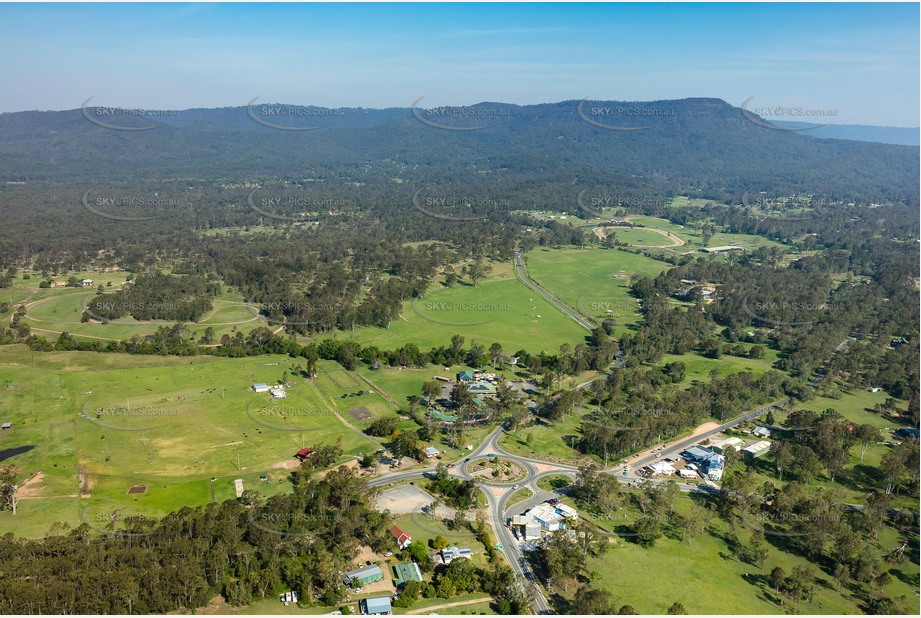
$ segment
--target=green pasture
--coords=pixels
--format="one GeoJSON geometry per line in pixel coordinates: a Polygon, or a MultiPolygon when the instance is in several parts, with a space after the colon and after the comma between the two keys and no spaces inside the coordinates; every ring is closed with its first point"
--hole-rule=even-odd
{"type": "Polygon", "coordinates": [[[39,471],[42,479],[26,489],[15,520],[9,512],[0,513],[0,533],[9,530],[28,536],[42,535],[56,520],[75,525],[83,518],[95,522],[113,514],[160,516],[178,508],[206,504],[212,497],[211,477],[216,501],[234,497],[233,479],[243,478],[245,488],[268,494],[287,490],[286,477],[297,462],[291,457],[300,447],[342,441],[343,462],[378,446],[342,421],[357,425],[346,410],[358,404],[380,414],[393,407],[365,386],[366,395],[343,400],[326,382],[339,365],[325,364],[316,383],[294,375],[294,360],[284,356],[262,356],[243,359],[156,357],[92,353],[32,353],[22,345],[0,347],[0,422],[13,422],[13,429],[0,433],[0,451],[23,446],[35,446],[2,462],[16,466],[21,483],[39,471]],[[255,382],[278,383],[288,373],[287,399],[272,400],[268,393],[254,393],[250,386],[255,382]],[[147,485],[147,494],[126,494],[131,485],[147,485]],[[81,483],[89,485],[90,498],[79,499],[81,483]]]}
{"type": "Polygon", "coordinates": [[[353,338],[363,345],[373,345],[383,349],[395,349],[407,343],[414,343],[424,350],[440,346],[449,346],[452,335],[458,334],[465,337],[465,348],[475,341],[488,348],[493,342],[499,342],[510,354],[522,348],[534,354],[543,351],[556,353],[562,343],[576,344],[583,341],[588,332],[514,278],[481,280],[476,287],[466,284],[457,284],[450,288],[437,283],[423,298],[405,301],[400,316],[390,323],[389,328],[363,327],[335,335],[341,338],[353,338]]]}
{"type": "Polygon", "coordinates": [[[525,256],[530,276],[550,292],[572,307],[584,314],[599,320],[609,317],[617,321],[616,335],[621,335],[641,320],[638,301],[629,294],[630,276],[637,275],[654,277],[667,268],[666,264],[646,257],[612,249],[597,248],[593,249],[538,249],[528,252],[525,256]]]}

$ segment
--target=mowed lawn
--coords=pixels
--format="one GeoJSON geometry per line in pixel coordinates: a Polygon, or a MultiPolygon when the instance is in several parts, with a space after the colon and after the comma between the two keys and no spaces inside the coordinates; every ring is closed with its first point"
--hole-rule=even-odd
{"type": "Polygon", "coordinates": [[[354,339],[364,345],[373,345],[383,349],[395,349],[407,343],[414,343],[424,350],[440,346],[448,347],[452,336],[456,334],[465,337],[465,348],[475,341],[487,348],[494,342],[499,342],[509,354],[524,348],[533,354],[543,351],[555,354],[563,343],[575,344],[583,342],[588,332],[504,271],[502,277],[480,281],[478,285],[458,284],[450,288],[437,283],[422,298],[404,302],[401,315],[386,328],[364,327],[335,334],[339,339],[354,339]]]}
{"type": "Polygon", "coordinates": [[[653,277],[669,267],[665,264],[644,256],[611,249],[597,248],[593,249],[538,249],[528,252],[525,256],[529,272],[532,278],[560,299],[584,314],[600,320],[610,316],[619,323],[615,333],[619,336],[628,331],[628,326],[637,324],[642,318],[639,312],[638,300],[629,295],[630,277],[634,275],[653,277]]]}
{"type": "MultiPolygon", "coordinates": [[[[17,518],[0,512],[0,531],[33,536],[45,533],[55,520],[74,524],[87,520],[92,523],[130,514],[161,516],[180,507],[206,504],[213,497],[218,501],[234,497],[233,479],[243,478],[245,488],[268,494],[290,490],[285,478],[298,463],[292,456],[300,447],[342,441],[342,463],[379,446],[360,434],[357,427],[346,427],[348,407],[359,405],[380,414],[396,409],[365,386],[366,395],[345,400],[338,397],[341,392],[362,390],[358,380],[331,393],[323,375],[314,383],[293,374],[294,360],[283,356],[263,356],[243,359],[158,357],[89,353],[33,353],[23,346],[0,347],[0,417],[14,428],[0,433],[0,451],[25,446],[36,447],[2,462],[16,466],[21,482],[40,471],[43,477],[25,489],[17,518]],[[288,372],[288,398],[272,401],[267,393],[253,393],[253,382],[276,383],[288,372]],[[79,500],[81,480],[89,484],[92,498],[79,500]],[[131,485],[148,485],[147,494],[127,495],[131,485]]],[[[339,365],[330,362],[321,373],[331,373],[339,365]]]]}
{"type": "MultiPolygon", "coordinates": [[[[729,524],[714,516],[710,527],[716,534],[702,533],[689,543],[666,537],[660,538],[652,548],[644,548],[628,540],[618,539],[603,558],[589,558],[587,571],[595,573],[593,585],[610,591],[623,604],[630,604],[641,614],[664,614],[674,601],[680,601],[690,614],[782,614],[785,608],[772,600],[773,592],[766,582],[767,576],[775,566],[780,566],[789,574],[795,566],[808,564],[805,559],[772,546],[768,536],[770,552],[763,568],[733,558],[723,537],[729,532],[729,524]]],[[[814,598],[809,602],[800,603],[798,609],[801,614],[858,614],[862,612],[846,588],[825,572],[818,570],[814,598]]],[[[909,584],[894,576],[886,592],[894,596],[906,595],[909,609],[918,609],[916,590],[909,584]]],[[[918,566],[907,561],[898,567],[909,581],[917,581],[918,566]]],[[[895,546],[897,538],[894,530],[886,527],[881,535],[881,543],[883,547],[895,546]]],[[[747,547],[752,529],[742,526],[737,528],[739,537],[747,547]]],[[[675,504],[679,513],[689,507],[691,498],[683,494],[675,504]]]]}

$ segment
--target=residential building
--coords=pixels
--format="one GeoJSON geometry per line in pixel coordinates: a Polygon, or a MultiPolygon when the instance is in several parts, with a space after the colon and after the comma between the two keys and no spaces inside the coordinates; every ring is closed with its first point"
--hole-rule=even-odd
{"type": "Polygon", "coordinates": [[[430,446],[425,449],[425,451],[426,457],[430,458],[432,457],[436,457],[441,454],[440,453],[440,452],[437,448],[430,446]]]}
{"type": "Polygon", "coordinates": [[[762,426],[758,426],[752,430],[752,435],[761,438],[767,438],[771,436],[771,431],[766,427],[762,426]]]}
{"type": "Polygon", "coordinates": [[[402,585],[409,581],[415,581],[422,582],[423,580],[418,564],[412,562],[395,564],[393,568],[395,576],[394,580],[397,585],[402,585]]]}
{"type": "Polygon", "coordinates": [[[404,531],[394,524],[391,529],[391,533],[392,533],[400,549],[406,548],[412,541],[412,537],[411,532],[404,531]]]}
{"type": "Polygon", "coordinates": [[[473,381],[474,377],[474,372],[471,370],[463,370],[459,372],[456,375],[458,383],[462,381],[467,382],[473,381]]]}
{"type": "Polygon", "coordinates": [[[450,564],[451,561],[458,558],[463,558],[472,559],[472,552],[470,548],[453,546],[441,550],[441,555],[445,564],[450,564]]]}
{"type": "Polygon", "coordinates": [[[294,456],[294,457],[303,461],[311,456],[312,456],[313,450],[310,448],[303,448],[298,451],[294,456]]]}
{"type": "Polygon", "coordinates": [[[681,456],[687,460],[697,462],[701,462],[707,460],[712,455],[712,451],[704,447],[698,446],[693,446],[681,453],[681,456]]]}

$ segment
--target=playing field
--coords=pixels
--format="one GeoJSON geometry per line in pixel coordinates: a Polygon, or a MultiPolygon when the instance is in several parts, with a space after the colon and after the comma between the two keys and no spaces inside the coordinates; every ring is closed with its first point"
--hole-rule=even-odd
{"type": "Polygon", "coordinates": [[[346,410],[360,405],[378,415],[395,411],[395,407],[336,364],[324,362],[316,382],[295,375],[293,359],[283,356],[262,356],[242,359],[158,357],[89,353],[33,353],[24,346],[0,346],[0,422],[13,422],[12,429],[0,432],[0,451],[26,446],[35,447],[2,462],[16,466],[21,481],[19,514],[14,519],[8,511],[0,514],[0,533],[10,530],[27,537],[45,534],[53,522],[107,524],[112,518],[130,515],[161,516],[181,507],[203,505],[213,498],[219,501],[235,496],[233,479],[243,479],[245,488],[267,494],[290,490],[286,477],[298,463],[292,456],[299,448],[342,440],[344,462],[380,446],[362,435],[346,410]],[[255,382],[277,383],[287,378],[287,398],[273,400],[268,393],[255,393],[250,387],[255,382]],[[345,389],[333,386],[329,372],[344,383],[348,377],[355,385],[345,389]],[[148,485],[147,493],[128,495],[132,485],[148,485]],[[30,483],[25,480],[40,472],[30,483]]]}
{"type": "Polygon", "coordinates": [[[530,276],[553,294],[582,313],[600,320],[609,317],[617,321],[617,336],[621,335],[641,319],[637,300],[629,294],[630,277],[635,274],[653,277],[667,268],[666,264],[646,257],[612,249],[564,249],[560,250],[542,249],[532,250],[525,255],[530,276]]]}

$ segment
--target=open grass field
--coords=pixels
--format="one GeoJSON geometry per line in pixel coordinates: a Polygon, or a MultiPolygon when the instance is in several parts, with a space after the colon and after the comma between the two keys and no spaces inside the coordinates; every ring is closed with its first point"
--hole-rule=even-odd
{"type": "Polygon", "coordinates": [[[538,249],[528,252],[525,256],[531,277],[561,300],[584,314],[599,320],[610,317],[617,321],[616,335],[621,335],[641,320],[637,300],[629,295],[630,277],[635,274],[653,277],[667,268],[666,264],[646,257],[612,249],[538,249]]]}
{"type": "Polygon", "coordinates": [[[578,428],[581,421],[581,416],[588,411],[583,409],[582,414],[573,414],[552,425],[545,423],[521,428],[512,433],[503,435],[500,441],[500,446],[511,454],[541,459],[554,458],[564,460],[569,460],[587,458],[598,459],[593,456],[581,455],[570,447],[571,441],[579,439],[580,435],[578,428]]]}
{"type": "MultiPolygon", "coordinates": [[[[8,511],[0,513],[0,532],[12,531],[25,536],[43,535],[54,522],[95,524],[131,514],[159,517],[182,507],[206,504],[212,497],[219,501],[234,497],[233,479],[242,478],[245,488],[268,494],[288,490],[286,477],[297,462],[291,455],[303,446],[342,441],[343,462],[379,446],[344,423],[348,418],[341,412],[358,404],[381,415],[396,408],[365,386],[366,395],[341,400],[340,393],[358,388],[333,390],[322,375],[315,383],[291,376],[292,359],[282,356],[263,356],[244,359],[153,357],[90,353],[33,353],[20,345],[0,347],[0,416],[14,427],[0,434],[0,451],[27,446],[35,447],[2,462],[16,466],[22,482],[39,472],[43,473],[20,490],[20,508],[15,520],[8,511]],[[250,387],[255,382],[276,383],[289,371],[288,398],[272,401],[267,393],[254,393],[250,387]],[[131,485],[147,485],[147,493],[128,495],[131,485]],[[79,498],[81,487],[89,489],[89,497],[79,498]]],[[[337,365],[330,363],[320,367],[335,373],[337,365]]]]}
{"type": "MultiPolygon", "coordinates": [[[[593,585],[610,591],[623,604],[631,604],[640,614],[664,614],[673,602],[680,601],[690,614],[781,614],[786,609],[775,601],[773,591],[767,583],[767,576],[775,566],[781,566],[788,574],[795,566],[808,564],[803,558],[780,549],[768,538],[770,553],[762,569],[755,565],[734,559],[724,539],[729,530],[729,523],[715,517],[711,523],[711,532],[701,534],[688,543],[668,537],[659,538],[653,548],[646,548],[624,539],[618,539],[604,557],[589,559],[588,571],[594,571],[593,585]]],[[[798,611],[803,614],[857,614],[862,612],[848,590],[827,573],[819,571],[813,600],[799,604],[798,611]]],[[[901,572],[887,587],[887,593],[893,596],[907,595],[909,610],[918,611],[917,583],[919,566],[906,562],[896,568],[901,572]]],[[[897,545],[895,531],[887,527],[879,537],[883,548],[897,545]]],[[[690,497],[682,495],[675,504],[679,513],[690,506],[690,497]]],[[[751,531],[747,527],[738,527],[738,536],[747,547],[751,531]]]]}
{"type": "MultiPolygon", "coordinates": [[[[693,353],[689,353],[681,355],[667,354],[656,366],[660,366],[673,362],[681,362],[685,364],[687,373],[684,380],[678,385],[682,388],[686,388],[697,382],[710,382],[711,374],[714,370],[722,377],[750,369],[756,377],[771,369],[778,358],[778,351],[765,347],[764,357],[760,359],[751,359],[724,354],[718,359],[709,358],[693,353]]],[[[750,349],[752,345],[742,344],[750,349]]]]}
{"type": "MultiPolygon", "coordinates": [[[[41,278],[34,278],[24,281],[18,278],[14,287],[3,291],[1,300],[12,303],[25,303],[27,313],[23,320],[35,333],[53,341],[58,334],[65,331],[75,336],[114,341],[128,339],[135,335],[153,334],[159,326],[174,324],[169,321],[137,321],[129,316],[104,324],[95,321],[83,323],[81,317],[86,306],[97,295],[96,286],[102,284],[107,294],[120,290],[127,274],[122,272],[92,273],[88,272],[74,275],[79,279],[89,278],[94,281],[93,287],[79,288],[66,287],[38,288],[41,278]]],[[[278,328],[258,315],[258,305],[244,303],[242,297],[226,288],[220,296],[212,301],[213,309],[204,315],[198,323],[187,324],[188,330],[200,336],[208,326],[214,329],[216,341],[224,334],[230,334],[240,329],[247,331],[259,326],[278,328]]],[[[66,281],[68,275],[53,278],[58,281],[66,281]]],[[[2,317],[8,320],[11,314],[7,313],[2,317]]]]}
{"type": "Polygon", "coordinates": [[[335,334],[340,339],[352,338],[364,345],[374,345],[383,349],[399,348],[406,343],[414,343],[424,350],[439,346],[448,346],[453,335],[458,334],[465,337],[467,347],[473,340],[487,347],[497,341],[510,353],[525,348],[533,354],[543,351],[555,353],[563,343],[577,344],[583,341],[587,332],[527,288],[512,275],[509,269],[501,269],[498,275],[479,282],[478,286],[458,284],[450,288],[437,284],[421,299],[406,301],[399,317],[391,323],[389,328],[363,327],[335,334]]]}

